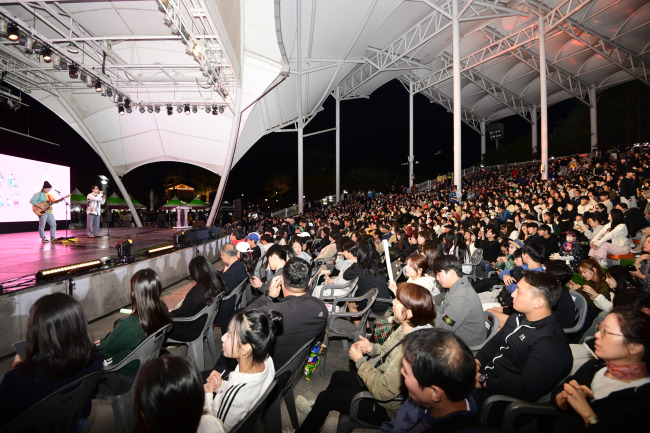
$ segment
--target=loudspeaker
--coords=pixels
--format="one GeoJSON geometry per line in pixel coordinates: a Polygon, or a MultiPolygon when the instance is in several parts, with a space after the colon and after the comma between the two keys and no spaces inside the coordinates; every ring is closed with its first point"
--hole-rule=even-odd
{"type": "Polygon", "coordinates": [[[189,239],[191,244],[196,244],[209,239],[209,230],[205,227],[198,227],[190,230],[186,232],[186,235],[189,235],[189,239]]]}
{"type": "Polygon", "coordinates": [[[221,227],[219,226],[212,226],[210,227],[209,228],[209,235],[210,239],[216,239],[220,237],[221,233],[221,227]]]}

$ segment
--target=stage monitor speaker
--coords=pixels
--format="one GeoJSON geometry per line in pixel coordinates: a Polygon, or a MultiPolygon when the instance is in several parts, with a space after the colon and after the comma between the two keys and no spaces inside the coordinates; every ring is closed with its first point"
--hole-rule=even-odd
{"type": "Polygon", "coordinates": [[[209,235],[210,239],[216,239],[220,237],[221,233],[221,227],[219,226],[212,226],[210,227],[209,228],[209,235]]]}
{"type": "Polygon", "coordinates": [[[189,235],[190,244],[194,245],[209,239],[209,230],[205,227],[198,227],[190,230],[186,231],[186,235],[189,235]]]}

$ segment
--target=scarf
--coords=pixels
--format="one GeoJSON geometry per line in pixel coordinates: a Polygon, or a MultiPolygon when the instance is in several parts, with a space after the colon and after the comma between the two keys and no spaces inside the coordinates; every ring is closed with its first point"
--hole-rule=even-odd
{"type": "Polygon", "coordinates": [[[630,381],[639,379],[648,376],[648,371],[646,363],[642,362],[640,363],[620,365],[618,364],[614,364],[609,361],[605,361],[607,368],[607,370],[614,378],[625,381],[630,381]]]}

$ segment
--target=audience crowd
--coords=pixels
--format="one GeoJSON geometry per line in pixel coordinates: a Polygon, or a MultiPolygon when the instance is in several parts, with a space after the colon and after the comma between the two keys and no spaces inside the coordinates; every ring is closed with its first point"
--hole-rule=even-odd
{"type": "MultiPolygon", "coordinates": [[[[1,428],[49,392],[105,365],[115,364],[174,317],[191,317],[213,302],[221,302],[214,324],[222,328],[223,352],[212,369],[200,373],[190,362],[169,356],[159,357],[142,366],[128,365],[100,385],[100,393],[121,393],[134,387],[137,431],[231,431],[269,388],[275,375],[298,350],[319,340],[325,332],[328,315],[338,310],[331,297],[350,295],[357,298],[347,304],[347,313],[372,312],[365,333],[349,348],[350,370],[332,372],[329,386],[313,401],[298,395],[295,406],[307,416],[298,431],[318,432],[330,411],[348,414],[353,396],[368,390],[374,399],[358,406],[358,416],[384,432],[481,431],[478,420],[484,401],[495,394],[533,402],[541,399],[558,409],[549,431],[645,431],[650,421],[650,376],[650,155],[644,147],[602,156],[551,159],[548,180],[541,179],[539,163],[502,170],[486,169],[464,178],[461,192],[447,183],[435,184],[431,190],[361,196],[290,218],[261,218],[246,222],[251,232],[233,231],[220,256],[225,269],[218,273],[204,256],[193,259],[189,268],[193,286],[181,305],[169,313],[160,300],[160,282],[152,269],[139,270],[131,280],[132,314],[116,323],[114,331],[93,346],[78,303],[66,295],[51,295],[45,309],[44,297],[33,305],[29,318],[25,354],[16,358],[15,367],[0,381],[1,428]],[[251,290],[248,304],[237,302],[244,285],[251,290]]],[[[206,321],[204,316],[195,323],[173,324],[171,338],[188,342],[198,337],[206,321]]],[[[495,404],[485,418],[491,426],[502,423],[504,405],[495,404]]],[[[80,429],[89,412],[90,400],[81,413],[80,429]]],[[[282,386],[287,376],[275,377],[282,386]]]]}

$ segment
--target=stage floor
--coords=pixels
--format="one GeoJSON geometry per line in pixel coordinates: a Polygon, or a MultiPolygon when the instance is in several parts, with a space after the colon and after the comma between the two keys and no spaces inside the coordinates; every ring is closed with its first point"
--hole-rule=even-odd
{"type": "MultiPolygon", "coordinates": [[[[128,237],[134,241],[132,249],[133,254],[138,250],[164,244],[172,244],[172,235],[179,229],[147,228],[112,228],[108,238],[106,229],[100,230],[104,237],[88,238],[86,229],[68,230],[68,237],[77,237],[79,242],[42,242],[37,231],[7,234],[0,235],[0,245],[3,253],[0,259],[0,282],[4,287],[5,293],[37,285],[33,277],[39,270],[67,265],[116,255],[115,243],[128,237]]],[[[65,230],[57,230],[57,237],[61,238],[66,235],[65,230]]]]}

